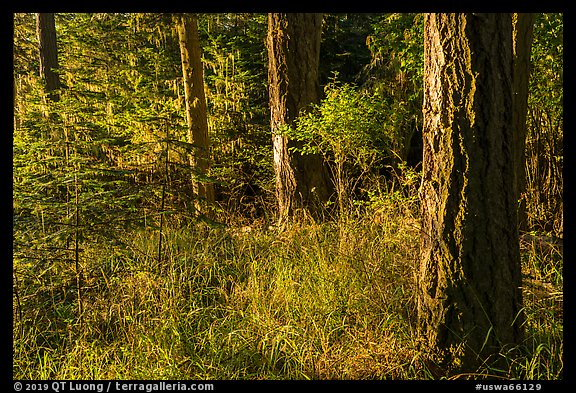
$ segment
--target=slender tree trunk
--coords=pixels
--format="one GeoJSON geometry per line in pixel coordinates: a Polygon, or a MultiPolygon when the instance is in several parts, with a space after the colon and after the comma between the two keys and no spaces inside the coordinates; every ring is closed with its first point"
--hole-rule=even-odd
{"type": "Polygon", "coordinates": [[[513,114],[513,125],[516,135],[516,156],[515,160],[516,166],[516,179],[515,183],[518,205],[518,223],[520,231],[528,231],[528,225],[525,190],[526,189],[525,156],[527,124],[526,125],[527,113],[530,70],[530,56],[533,37],[533,27],[535,18],[535,14],[523,13],[519,13],[513,15],[513,43],[514,59],[513,82],[514,95],[513,114]]]}
{"type": "Polygon", "coordinates": [[[46,92],[48,99],[54,102],[59,101],[59,95],[58,90],[61,86],[59,76],[56,71],[58,68],[58,58],[55,23],[55,18],[53,13],[36,13],[36,20],[37,35],[39,43],[40,67],[40,75],[44,82],[46,92]]]}
{"type": "MultiPolygon", "coordinates": [[[[198,174],[193,180],[193,190],[196,197],[209,203],[213,203],[215,199],[213,183],[202,181],[201,177],[206,176],[210,165],[210,145],[208,133],[207,110],[204,88],[203,69],[201,58],[201,52],[196,15],[184,14],[177,17],[177,28],[179,37],[185,95],[187,121],[189,129],[188,134],[188,142],[194,145],[194,151],[191,156],[191,164],[198,174]]],[[[203,207],[198,199],[195,206],[203,213],[210,214],[210,208],[203,207]]]]}
{"type": "MultiPolygon", "coordinates": [[[[56,71],[59,67],[58,58],[56,29],[55,26],[55,17],[53,13],[36,13],[36,29],[39,45],[40,75],[44,83],[45,95],[43,99],[43,114],[47,122],[50,133],[44,136],[55,141],[62,141],[64,137],[62,127],[58,124],[58,120],[51,104],[60,101],[59,89],[61,88],[60,78],[56,71]]],[[[55,154],[61,155],[61,149],[56,149],[55,154]]]]}
{"type": "Polygon", "coordinates": [[[14,130],[18,129],[20,125],[19,116],[20,118],[20,110],[18,94],[16,79],[16,75],[13,75],[13,118],[14,130]]]}
{"type": "Polygon", "coordinates": [[[513,101],[512,93],[513,85],[512,19],[510,14],[427,14],[425,18],[423,166],[423,178],[420,193],[422,207],[423,231],[419,277],[418,311],[420,332],[427,345],[439,355],[439,363],[448,368],[462,372],[473,371],[489,356],[507,346],[521,343],[523,322],[520,259],[517,222],[514,164],[515,148],[512,123],[513,101]]]}
{"type": "Polygon", "coordinates": [[[268,17],[268,37],[267,41],[269,64],[269,87],[272,135],[274,155],[274,165],[276,177],[276,188],[279,210],[279,221],[283,221],[300,209],[306,209],[314,215],[319,215],[325,202],[329,199],[331,192],[331,183],[321,155],[304,155],[291,151],[291,147],[299,147],[297,143],[282,135],[281,130],[282,126],[293,126],[294,121],[301,112],[320,100],[320,91],[318,75],[322,14],[283,14],[271,13],[268,17]]]}

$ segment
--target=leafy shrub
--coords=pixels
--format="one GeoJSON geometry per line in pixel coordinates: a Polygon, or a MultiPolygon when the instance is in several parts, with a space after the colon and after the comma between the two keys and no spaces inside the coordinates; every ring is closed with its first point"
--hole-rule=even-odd
{"type": "Polygon", "coordinates": [[[392,140],[385,127],[387,114],[384,100],[377,94],[358,90],[348,84],[339,84],[332,82],[325,87],[326,98],[310,112],[303,114],[297,119],[295,127],[285,127],[283,133],[297,142],[296,147],[292,147],[292,151],[297,151],[303,154],[322,154],[330,169],[338,197],[338,208],[341,215],[348,211],[351,205],[350,197],[362,192],[367,185],[371,175],[376,175],[381,167],[390,161],[392,140]]]}

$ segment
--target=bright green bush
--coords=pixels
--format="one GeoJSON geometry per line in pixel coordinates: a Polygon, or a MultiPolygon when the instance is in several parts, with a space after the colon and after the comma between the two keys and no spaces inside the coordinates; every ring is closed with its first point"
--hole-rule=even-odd
{"type": "Polygon", "coordinates": [[[330,169],[338,197],[338,209],[341,215],[345,214],[350,207],[351,198],[363,191],[372,175],[377,175],[380,169],[390,161],[392,140],[386,129],[386,118],[388,114],[382,99],[377,93],[369,93],[359,90],[348,84],[329,83],[325,89],[326,98],[312,111],[301,115],[296,121],[296,127],[285,127],[283,132],[298,144],[290,149],[303,154],[322,154],[330,169]]]}

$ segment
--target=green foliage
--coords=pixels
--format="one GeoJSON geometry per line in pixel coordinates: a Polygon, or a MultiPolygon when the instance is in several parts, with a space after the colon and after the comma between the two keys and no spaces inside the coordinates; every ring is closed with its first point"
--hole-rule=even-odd
{"type": "Polygon", "coordinates": [[[367,44],[372,54],[373,62],[384,62],[389,63],[393,71],[399,71],[408,75],[408,79],[415,85],[420,85],[423,73],[423,14],[404,14],[394,13],[392,14],[385,14],[378,16],[373,24],[373,34],[368,37],[367,44]]]}
{"type": "Polygon", "coordinates": [[[409,321],[403,314],[410,306],[398,300],[410,294],[411,279],[403,267],[414,250],[399,247],[402,236],[414,236],[415,232],[397,225],[385,227],[368,221],[351,223],[347,239],[340,241],[334,224],[305,224],[286,233],[256,227],[213,230],[196,226],[165,231],[166,259],[159,263],[154,256],[158,239],[145,230],[134,231],[122,239],[123,247],[105,244],[87,249],[85,314],[81,326],[60,302],[53,303],[49,292],[62,293],[57,270],[50,270],[52,282],[46,275],[21,286],[23,321],[24,336],[17,333],[14,367],[15,378],[94,378],[245,379],[378,378],[407,375],[409,363],[417,357],[410,343],[409,321]],[[50,341],[41,343],[25,337],[50,337],[50,341]],[[398,352],[386,353],[385,346],[394,346],[398,352]],[[367,294],[365,287],[375,288],[367,294]]]}
{"type": "Polygon", "coordinates": [[[530,101],[531,105],[537,105],[542,108],[547,112],[552,112],[557,116],[563,114],[563,14],[537,14],[534,26],[532,50],[531,55],[531,66],[530,101]]]}
{"type": "Polygon", "coordinates": [[[563,14],[537,14],[534,29],[534,37],[531,56],[532,68],[530,78],[527,126],[526,155],[526,183],[528,220],[531,228],[561,236],[563,231],[563,14]]]}
{"type": "Polygon", "coordinates": [[[422,161],[422,135],[421,137],[423,88],[423,45],[424,41],[423,30],[423,14],[402,14],[394,13],[392,14],[382,14],[375,17],[372,23],[372,32],[367,38],[367,45],[371,52],[371,60],[363,70],[364,88],[376,92],[385,100],[389,112],[388,121],[394,145],[394,150],[399,162],[407,161],[411,166],[416,166],[422,161]]]}
{"type": "Polygon", "coordinates": [[[371,24],[377,16],[373,14],[359,13],[344,13],[340,14],[324,14],[322,28],[322,37],[320,53],[319,77],[321,86],[328,85],[334,73],[338,74],[339,81],[343,83],[360,83],[359,76],[363,68],[370,60],[370,51],[366,44],[366,38],[372,30],[371,24]]]}
{"type": "Polygon", "coordinates": [[[384,106],[385,101],[376,94],[358,91],[350,85],[331,83],[325,87],[325,99],[310,112],[302,114],[298,117],[294,128],[286,127],[280,131],[297,143],[290,149],[301,154],[321,154],[330,167],[339,202],[339,211],[342,217],[348,210],[348,201],[359,187],[369,187],[368,183],[363,183],[369,175],[376,175],[389,159],[392,136],[387,133],[386,125],[389,124],[386,118],[388,112],[384,106]]]}
{"type": "MultiPolygon", "coordinates": [[[[194,147],[187,142],[179,48],[171,14],[62,14],[55,14],[62,85],[59,103],[47,102],[39,76],[34,15],[14,13],[14,69],[15,111],[13,141],[13,289],[14,331],[13,375],[18,379],[225,378],[309,379],[314,378],[432,378],[414,335],[413,268],[420,236],[418,214],[418,133],[421,122],[422,16],[415,14],[327,14],[324,20],[321,75],[326,99],[283,131],[295,141],[293,152],[322,154],[334,173],[342,220],[320,224],[297,222],[282,232],[254,222],[275,204],[267,89],[266,14],[199,14],[213,164],[208,180],[216,182],[220,219],[231,225],[227,228],[197,222],[190,187],[190,176],[198,176],[187,160],[194,147]]],[[[562,15],[539,14],[535,28],[527,156],[533,223],[557,222],[562,199],[562,15]]],[[[528,335],[523,358],[512,360],[507,377],[553,379],[562,376],[562,254],[534,247],[523,250],[528,335]]]]}
{"type": "MultiPolygon", "coordinates": [[[[13,372],[15,379],[286,379],[432,379],[433,375],[418,344],[413,266],[419,256],[415,245],[420,239],[417,212],[410,212],[403,197],[385,195],[374,197],[372,206],[363,218],[345,222],[319,224],[303,222],[282,232],[259,226],[211,229],[199,225],[165,230],[166,258],[159,262],[156,257],[158,238],[148,230],[133,231],[120,239],[121,244],[104,243],[87,248],[85,310],[81,323],[76,319],[64,268],[60,263],[33,275],[34,264],[26,265],[19,287],[22,319],[15,318],[13,372]]],[[[533,280],[524,288],[528,329],[521,357],[513,357],[504,350],[500,355],[509,359],[507,370],[478,370],[477,378],[495,376],[513,379],[557,379],[562,377],[562,345],[561,286],[533,280]]],[[[540,277],[538,266],[526,264],[522,268],[526,277],[540,277]]],[[[524,261],[547,257],[533,249],[523,249],[524,261]]]]}
{"type": "Polygon", "coordinates": [[[358,91],[351,85],[331,83],[324,88],[326,97],[316,109],[300,116],[297,120],[295,132],[288,132],[288,137],[301,142],[300,152],[306,154],[310,152],[319,153],[339,164],[348,161],[365,172],[378,161],[383,160],[390,143],[391,137],[387,135],[383,126],[386,122],[385,116],[387,112],[382,99],[377,95],[358,91]]]}
{"type": "Polygon", "coordinates": [[[219,198],[230,213],[249,216],[261,215],[266,208],[275,203],[268,197],[273,195],[273,175],[272,166],[267,85],[267,52],[264,43],[267,31],[267,14],[208,14],[199,19],[200,36],[203,43],[203,56],[210,130],[213,143],[214,163],[212,170],[216,178],[220,180],[219,198]]]}

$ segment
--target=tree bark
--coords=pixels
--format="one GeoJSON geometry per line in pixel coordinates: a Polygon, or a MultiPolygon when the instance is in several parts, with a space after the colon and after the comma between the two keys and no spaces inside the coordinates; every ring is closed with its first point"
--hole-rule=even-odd
{"type": "Polygon", "coordinates": [[[207,175],[210,165],[210,145],[208,133],[207,110],[204,88],[203,69],[201,58],[201,52],[196,15],[183,14],[177,17],[177,28],[179,37],[185,95],[187,121],[188,125],[188,142],[193,145],[190,163],[197,173],[192,180],[193,190],[196,197],[196,207],[201,213],[210,214],[210,207],[203,206],[202,201],[213,203],[215,199],[214,188],[213,184],[200,179],[207,175]]]}
{"type": "Polygon", "coordinates": [[[19,117],[20,108],[19,107],[19,102],[17,86],[16,80],[16,76],[17,75],[13,74],[13,107],[14,109],[13,114],[13,118],[14,130],[20,129],[19,128],[20,124],[19,117]]]}
{"type": "Polygon", "coordinates": [[[447,369],[469,372],[474,371],[489,356],[495,354],[505,346],[519,344],[522,338],[522,303],[520,258],[517,223],[514,156],[516,147],[512,122],[513,96],[512,18],[510,14],[427,14],[425,18],[423,166],[423,177],[420,193],[423,231],[418,289],[418,318],[420,333],[430,349],[439,356],[438,362],[447,369]]]}
{"type": "Polygon", "coordinates": [[[331,183],[321,155],[302,155],[297,152],[291,151],[291,147],[299,147],[298,143],[281,134],[282,126],[293,126],[295,120],[299,114],[320,100],[320,90],[318,73],[322,18],[322,14],[288,14],[270,13],[268,19],[268,34],[267,43],[269,63],[269,94],[271,114],[271,123],[279,217],[280,222],[292,216],[300,209],[304,209],[318,217],[331,193],[331,183]]]}
{"type": "MultiPolygon", "coordinates": [[[[65,132],[59,124],[57,114],[51,104],[60,101],[59,89],[61,88],[61,82],[58,74],[56,70],[59,68],[55,22],[55,17],[53,13],[36,13],[36,30],[39,46],[40,72],[40,76],[44,83],[44,94],[42,99],[43,113],[46,120],[46,124],[49,131],[43,136],[54,141],[65,141],[66,137],[65,132]]],[[[62,148],[55,148],[54,154],[59,155],[64,155],[62,148]]]]}
{"type": "Polygon", "coordinates": [[[36,13],[36,26],[39,45],[40,65],[40,75],[44,82],[46,92],[48,99],[55,102],[59,101],[59,95],[58,90],[61,86],[59,76],[56,71],[58,68],[58,57],[56,35],[55,18],[53,13],[36,13]]]}
{"type": "Polygon", "coordinates": [[[526,232],[528,229],[528,223],[526,207],[526,198],[524,194],[526,189],[525,155],[527,126],[526,121],[527,115],[530,69],[530,58],[533,35],[533,27],[535,18],[535,14],[523,13],[518,13],[513,15],[513,52],[514,58],[513,81],[514,96],[513,113],[513,128],[516,134],[516,156],[514,161],[516,164],[516,179],[515,183],[518,205],[518,222],[520,231],[526,232]]]}

